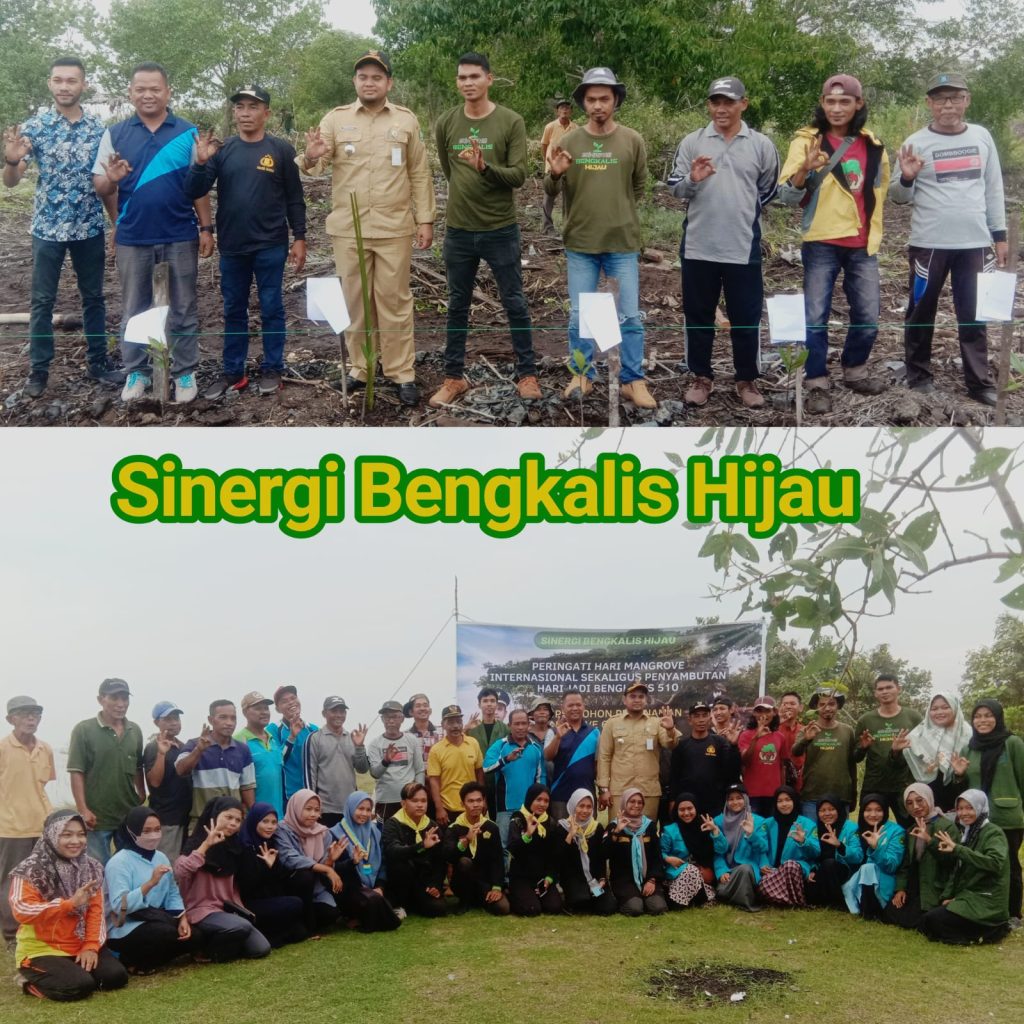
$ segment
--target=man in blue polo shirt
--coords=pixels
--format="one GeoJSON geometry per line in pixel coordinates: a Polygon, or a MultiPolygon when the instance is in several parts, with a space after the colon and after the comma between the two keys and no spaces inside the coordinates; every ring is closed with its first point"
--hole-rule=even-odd
{"type": "Polygon", "coordinates": [[[285,795],[286,802],[295,792],[307,787],[305,756],[305,746],[311,734],[318,730],[318,726],[304,721],[296,686],[284,683],[275,690],[273,698],[276,710],[282,717],[281,722],[268,725],[267,732],[275,736],[282,749],[285,795]]]}
{"type": "Polygon", "coordinates": [[[256,783],[255,801],[271,804],[281,819],[285,816],[283,759],[283,751],[276,735],[269,730],[271,700],[255,690],[244,695],[240,704],[246,726],[234,734],[234,739],[247,744],[253,759],[256,783]]]}
{"type": "Polygon", "coordinates": [[[523,806],[526,792],[531,785],[543,781],[545,772],[542,747],[529,739],[530,720],[526,709],[516,709],[510,713],[508,721],[509,735],[492,743],[484,757],[484,776],[495,778],[495,807],[491,810],[495,813],[503,846],[507,848],[510,817],[523,806]]]}
{"type": "Polygon", "coordinates": [[[121,398],[128,402],[142,397],[151,383],[149,345],[124,342],[124,328],[129,318],[153,306],[152,275],[154,264],[166,262],[170,269],[170,307],[166,327],[176,403],[190,402],[199,394],[194,375],[199,358],[197,297],[197,256],[210,257],[214,249],[212,216],[209,198],[188,199],[183,186],[192,160],[197,129],[191,123],[172,114],[168,108],[171,92],[163,66],[149,62],[136,65],[130,80],[129,96],[137,114],[109,128],[103,136],[92,171],[95,190],[101,198],[117,194],[119,215],[116,228],[117,262],[122,289],[122,355],[128,375],[121,398]]]}
{"type": "Polygon", "coordinates": [[[563,693],[560,717],[555,727],[555,734],[545,748],[545,757],[553,766],[549,815],[558,819],[567,817],[567,802],[572,793],[581,788],[595,792],[596,758],[600,729],[586,722],[584,698],[579,690],[568,690],[563,693]]]}

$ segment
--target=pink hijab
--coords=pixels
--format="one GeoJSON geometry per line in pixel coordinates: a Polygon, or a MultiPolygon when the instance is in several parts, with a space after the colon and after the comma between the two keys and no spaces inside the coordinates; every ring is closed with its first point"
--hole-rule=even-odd
{"type": "Polygon", "coordinates": [[[318,795],[310,789],[302,789],[293,794],[287,803],[284,821],[292,833],[302,840],[302,846],[304,854],[319,863],[322,859],[324,852],[324,842],[322,837],[328,830],[326,826],[318,822],[309,827],[302,825],[299,816],[308,801],[314,799],[320,802],[318,795]]]}

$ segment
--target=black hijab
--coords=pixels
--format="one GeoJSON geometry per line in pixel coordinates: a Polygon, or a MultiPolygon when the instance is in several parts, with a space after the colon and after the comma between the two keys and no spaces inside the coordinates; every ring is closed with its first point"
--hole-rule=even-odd
{"type": "MultiPolygon", "coordinates": [[[[218,875],[234,875],[238,869],[242,851],[240,835],[236,833],[223,841],[212,846],[207,850],[202,870],[218,875]]],[[[243,812],[243,806],[239,800],[229,796],[220,796],[209,801],[203,809],[193,830],[184,845],[183,854],[188,855],[195,851],[207,837],[207,827],[224,811],[234,809],[243,812]]]]}
{"type": "Polygon", "coordinates": [[[714,857],[713,840],[710,832],[702,831],[698,800],[694,794],[689,792],[680,792],[676,798],[675,803],[675,823],[690,855],[696,864],[705,867],[713,867],[714,857]],[[698,812],[693,820],[687,824],[678,817],[678,806],[683,802],[691,802],[698,812]]]}
{"type": "Polygon", "coordinates": [[[889,817],[889,804],[885,795],[878,793],[864,793],[861,798],[858,815],[858,831],[862,834],[865,832],[873,830],[873,826],[869,826],[864,819],[864,810],[868,803],[876,803],[881,806],[883,813],[883,819],[880,825],[884,826],[889,817]]]}
{"type": "Polygon", "coordinates": [[[968,744],[969,749],[979,751],[981,755],[981,770],[980,787],[986,794],[990,793],[997,764],[1005,748],[1006,741],[1011,734],[1005,724],[1003,707],[1000,702],[994,699],[983,699],[976,703],[971,713],[972,736],[968,744]],[[988,734],[979,734],[973,725],[974,713],[983,707],[991,711],[997,721],[994,729],[988,734]]]}
{"type": "Polygon", "coordinates": [[[140,847],[137,843],[137,839],[141,834],[145,826],[146,821],[151,817],[159,817],[149,806],[138,806],[129,811],[121,825],[115,832],[113,839],[116,850],[129,849],[149,861],[153,860],[155,850],[147,850],[140,847]]]}
{"type": "Polygon", "coordinates": [[[783,785],[776,790],[773,796],[773,809],[772,816],[777,825],[777,837],[776,848],[774,852],[774,866],[778,867],[781,862],[782,853],[791,829],[799,816],[800,800],[799,795],[793,787],[783,785]],[[783,794],[788,795],[792,801],[792,809],[790,813],[784,814],[778,810],[778,797],[783,794]]]}
{"type": "MultiPolygon", "coordinates": [[[[838,838],[841,833],[842,829],[848,819],[848,808],[845,802],[835,794],[824,794],[817,802],[817,824],[819,836],[824,832],[824,825],[820,818],[820,811],[821,805],[826,803],[834,807],[837,813],[837,819],[832,828],[838,838]]],[[[828,843],[821,844],[820,860],[835,859],[837,848],[828,843]]]]}

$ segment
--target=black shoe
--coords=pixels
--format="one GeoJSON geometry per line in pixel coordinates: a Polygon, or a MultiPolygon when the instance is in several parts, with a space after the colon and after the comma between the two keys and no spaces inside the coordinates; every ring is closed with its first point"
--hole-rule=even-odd
{"type": "Polygon", "coordinates": [[[349,391],[365,389],[366,385],[366,382],[355,378],[349,374],[347,377],[347,387],[349,391]]]}
{"type": "Polygon", "coordinates": [[[988,406],[993,407],[997,406],[998,393],[995,388],[989,387],[973,391],[968,392],[970,398],[975,401],[988,406]]]}
{"type": "Polygon", "coordinates": [[[420,391],[415,381],[402,383],[398,384],[398,394],[401,404],[411,407],[417,405],[420,400],[420,391]]]}
{"type": "Polygon", "coordinates": [[[855,380],[849,380],[844,382],[847,389],[861,395],[870,396],[877,396],[887,390],[887,386],[884,381],[874,378],[868,377],[855,380]]]}
{"type": "Polygon", "coordinates": [[[248,377],[244,373],[240,375],[231,375],[225,374],[214,384],[209,387],[202,393],[202,397],[207,400],[215,400],[221,398],[230,391],[240,391],[246,388],[248,384],[248,377]]]}
{"type": "Polygon", "coordinates": [[[935,392],[935,387],[931,378],[924,378],[912,383],[908,383],[909,390],[922,394],[931,394],[935,392]]]}
{"type": "Polygon", "coordinates": [[[812,415],[828,414],[832,412],[832,404],[829,390],[825,388],[810,389],[804,402],[804,411],[812,415]]]}
{"type": "Polygon", "coordinates": [[[266,396],[275,394],[281,390],[282,386],[281,376],[278,371],[265,371],[261,373],[258,383],[258,390],[260,395],[266,396]]]}
{"type": "Polygon", "coordinates": [[[46,371],[32,370],[28,379],[22,390],[24,395],[30,398],[38,398],[43,394],[46,388],[48,380],[48,374],[46,371]]]}
{"type": "Polygon", "coordinates": [[[109,361],[102,364],[93,364],[89,366],[88,373],[89,378],[102,384],[114,387],[121,387],[127,379],[127,372],[118,369],[109,361]]]}

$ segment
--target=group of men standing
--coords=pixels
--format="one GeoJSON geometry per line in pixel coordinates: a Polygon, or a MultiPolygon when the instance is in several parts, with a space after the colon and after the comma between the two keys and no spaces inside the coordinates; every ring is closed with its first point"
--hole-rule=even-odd
{"type": "MultiPolygon", "coordinates": [[[[411,281],[412,250],[431,246],[437,206],[427,153],[415,114],[389,99],[394,83],[389,57],[373,49],[354,62],[355,102],[332,109],[306,137],[304,154],[266,132],[271,96],[255,84],[231,95],[237,133],[224,144],[171,112],[167,72],[155,63],[137,65],[128,90],[136,115],[107,129],[81,108],[85,69],[76,57],[55,60],[49,83],[55,107],[6,132],[4,182],[16,185],[31,157],[41,168],[32,228],[34,259],[28,396],[43,394],[53,353],[52,308],[64,255],[70,251],[83,301],[90,375],[107,384],[123,380],[107,356],[102,287],[103,207],[116,223],[116,253],[123,294],[122,323],[152,305],[151,273],[156,262],[170,266],[169,359],[178,403],[198,395],[197,256],[210,256],[219,237],[224,316],[223,375],[204,392],[210,399],[247,386],[248,302],[253,279],[259,293],[264,351],[258,390],[270,394],[281,388],[285,334],[282,282],[286,261],[299,271],[305,261],[305,206],[299,174],[332,176],[332,206],[326,225],[350,314],[350,388],[363,388],[375,359],[406,405],[418,404],[411,281]],[[365,322],[357,234],[362,238],[371,323],[365,322]],[[219,194],[215,226],[208,195],[215,183],[219,194]]],[[[840,364],[847,389],[874,396],[887,386],[868,364],[880,317],[879,253],[885,199],[914,205],[910,239],[911,280],[905,332],[908,387],[932,391],[931,346],[938,296],[951,273],[967,392],[980,403],[996,403],[984,324],[976,322],[977,272],[1009,262],[999,155],[987,130],[964,120],[971,98],[963,75],[943,72],[928,82],[929,124],[900,146],[893,178],[883,143],[869,130],[862,83],[848,74],[826,80],[810,126],[797,132],[782,163],[773,143],[743,120],[749,101],[744,84],[734,76],[716,78],[708,89],[709,124],[681,141],[667,184],[688,205],[680,249],[691,406],[706,405],[714,387],[712,359],[716,309],[723,292],[729,319],[737,397],[745,408],[761,408],[759,327],[763,302],[760,212],[775,196],[802,209],[808,413],[830,412],[827,333],[834,287],[841,274],[851,313],[840,364]]],[[[601,273],[617,282],[621,397],[642,409],[657,406],[644,379],[644,329],[639,297],[640,203],[648,180],[644,139],[616,119],[627,89],[607,66],[587,70],[572,97],[587,119],[575,126],[566,100],[543,135],[545,229],[553,231],[554,200],[562,194],[569,298],[567,399],[590,394],[597,374],[594,340],[580,330],[580,295],[597,290],[601,273]]],[[[486,55],[470,51],[457,59],[456,83],[463,100],[434,125],[438,159],[448,186],[443,252],[449,288],[443,382],[428,403],[447,407],[470,389],[465,373],[470,307],[481,260],[491,268],[509,322],[518,395],[527,402],[541,397],[529,309],[524,293],[515,193],[527,176],[527,136],[522,117],[488,98],[494,78],[486,55]]],[[[149,346],[123,341],[124,400],[140,398],[151,384],[149,346]]]]}

